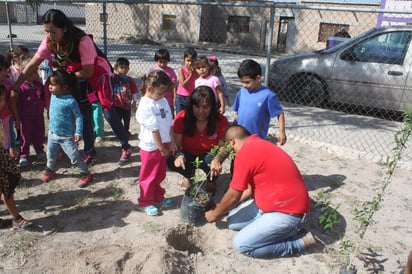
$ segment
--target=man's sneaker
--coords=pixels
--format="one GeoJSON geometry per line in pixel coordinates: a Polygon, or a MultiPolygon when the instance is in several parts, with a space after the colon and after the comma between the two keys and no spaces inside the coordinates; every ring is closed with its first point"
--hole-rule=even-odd
{"type": "Polygon", "coordinates": [[[311,232],[309,232],[304,236],[302,238],[304,245],[304,249],[307,249],[315,245],[316,243],[316,241],[311,232]]]}
{"type": "Polygon", "coordinates": [[[149,216],[155,216],[159,214],[159,212],[157,208],[158,207],[153,206],[155,205],[152,205],[144,207],[144,209],[145,213],[149,216]]]}
{"type": "Polygon", "coordinates": [[[90,165],[91,163],[95,161],[95,156],[93,156],[85,154],[83,158],[84,162],[86,165],[90,165]]]}
{"type": "Polygon", "coordinates": [[[44,152],[40,152],[42,153],[37,154],[37,157],[36,155],[37,160],[41,162],[45,162],[47,159],[46,153],[44,152]]]}
{"type": "Polygon", "coordinates": [[[21,157],[19,161],[20,168],[21,167],[27,167],[29,166],[29,162],[28,162],[27,158],[23,157],[21,157]]]}
{"type": "Polygon", "coordinates": [[[82,174],[82,178],[80,180],[79,178],[78,184],[77,182],[78,187],[83,188],[87,186],[93,179],[93,177],[91,173],[90,172],[86,175],[82,174]]]}
{"type": "Polygon", "coordinates": [[[128,162],[129,158],[130,158],[131,154],[132,153],[130,148],[128,149],[122,149],[122,152],[121,157],[119,161],[119,163],[124,163],[128,162]]]}
{"type": "Polygon", "coordinates": [[[48,168],[46,168],[41,177],[41,181],[43,182],[47,182],[51,180],[52,178],[56,173],[56,171],[52,171],[48,168]]]}

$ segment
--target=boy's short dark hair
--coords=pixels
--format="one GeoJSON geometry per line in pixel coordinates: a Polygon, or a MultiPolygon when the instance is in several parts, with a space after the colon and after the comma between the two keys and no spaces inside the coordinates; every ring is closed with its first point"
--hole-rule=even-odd
{"type": "Polygon", "coordinates": [[[157,63],[158,60],[165,60],[170,61],[170,54],[168,50],[166,49],[160,49],[158,50],[157,50],[155,54],[154,59],[157,63]]]}
{"type": "Polygon", "coordinates": [[[260,65],[260,64],[255,61],[250,59],[247,59],[243,61],[239,67],[237,73],[239,78],[241,78],[247,76],[255,80],[258,75],[262,75],[262,69],[260,65]]]}
{"type": "Polygon", "coordinates": [[[129,67],[130,65],[130,63],[128,59],[124,57],[121,57],[117,59],[115,65],[116,66],[124,65],[129,67]]]}

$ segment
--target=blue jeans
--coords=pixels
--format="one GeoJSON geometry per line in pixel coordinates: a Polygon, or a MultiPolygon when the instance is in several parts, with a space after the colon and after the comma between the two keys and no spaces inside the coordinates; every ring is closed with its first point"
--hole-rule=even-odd
{"type": "Polygon", "coordinates": [[[48,133],[47,156],[47,168],[52,171],[56,170],[56,166],[58,155],[61,148],[70,159],[72,164],[76,164],[80,169],[82,174],[88,174],[88,166],[84,162],[79,152],[77,143],[74,140],[73,136],[59,136],[51,132],[48,133]]]}
{"type": "Polygon", "coordinates": [[[239,252],[245,255],[257,258],[268,258],[294,255],[303,251],[304,244],[302,239],[296,238],[296,234],[306,222],[308,213],[302,219],[288,214],[277,212],[264,212],[259,209],[252,198],[230,211],[227,219],[228,225],[230,229],[240,231],[233,237],[233,246],[239,252]]]}
{"type": "Polygon", "coordinates": [[[94,145],[94,136],[92,120],[92,108],[90,104],[79,104],[79,108],[83,118],[83,140],[84,146],[83,151],[86,155],[94,157],[96,156],[96,151],[94,145]]]}
{"type": "Polygon", "coordinates": [[[106,120],[108,122],[119,141],[123,150],[127,150],[131,148],[128,142],[129,136],[129,135],[116,112],[116,109],[114,105],[111,106],[113,107],[109,110],[103,109],[103,113],[106,120]]]}
{"type": "Polygon", "coordinates": [[[187,100],[190,97],[177,94],[175,100],[175,104],[176,114],[178,113],[185,108],[187,100]]]}

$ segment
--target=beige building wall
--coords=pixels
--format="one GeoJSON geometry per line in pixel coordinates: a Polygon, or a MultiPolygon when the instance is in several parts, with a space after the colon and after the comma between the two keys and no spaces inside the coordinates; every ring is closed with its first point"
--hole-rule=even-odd
{"type": "MultiPolygon", "coordinates": [[[[376,26],[378,13],[368,12],[339,11],[323,10],[316,10],[300,9],[292,11],[295,16],[295,20],[292,24],[291,28],[294,29],[287,39],[292,41],[287,41],[288,46],[287,51],[289,53],[298,53],[321,49],[325,48],[326,44],[324,41],[319,41],[320,27],[321,23],[344,25],[349,25],[349,34],[353,37],[363,32],[376,26]]],[[[346,5],[348,4],[339,5],[334,3],[333,7],[355,8],[370,9],[379,9],[379,4],[363,5],[346,5]]],[[[328,5],[322,4],[322,7],[328,7],[328,5]]],[[[313,5],[317,5],[320,3],[310,3],[313,5]]]]}
{"type": "MultiPolygon", "coordinates": [[[[107,38],[115,40],[128,37],[147,38],[156,42],[209,43],[221,43],[246,48],[257,48],[264,50],[268,44],[270,13],[270,8],[227,6],[178,5],[164,4],[140,4],[106,3],[107,16],[107,38]],[[230,16],[250,16],[249,33],[244,33],[228,30],[228,21],[230,16]],[[171,15],[176,17],[175,24],[176,30],[163,30],[163,15],[171,15]]],[[[285,15],[295,18],[289,22],[286,37],[286,53],[297,53],[325,48],[327,42],[319,40],[320,27],[321,23],[348,25],[350,34],[354,36],[375,26],[377,21],[378,13],[343,11],[296,9],[280,9],[275,9],[275,24],[273,34],[272,49],[276,51],[280,16],[285,15]]],[[[86,31],[93,34],[97,37],[103,37],[103,25],[101,21],[102,5],[98,4],[86,4],[86,31]]],[[[378,4],[362,5],[340,4],[332,3],[333,7],[379,9],[378,4]]],[[[321,3],[314,2],[310,3],[304,2],[309,6],[319,6],[321,3]]],[[[323,1],[321,7],[329,7],[323,1]]]]}
{"type": "MultiPolygon", "coordinates": [[[[165,42],[169,41],[193,43],[198,41],[199,33],[198,6],[177,5],[155,4],[157,5],[139,4],[106,3],[107,21],[107,37],[110,39],[118,39],[131,37],[138,38],[147,38],[159,42],[165,42]],[[162,25],[163,15],[172,15],[176,16],[176,30],[162,30],[162,25]]],[[[96,36],[103,37],[103,24],[100,19],[102,8],[102,4],[86,4],[86,28],[87,32],[92,33],[96,36]]]]}

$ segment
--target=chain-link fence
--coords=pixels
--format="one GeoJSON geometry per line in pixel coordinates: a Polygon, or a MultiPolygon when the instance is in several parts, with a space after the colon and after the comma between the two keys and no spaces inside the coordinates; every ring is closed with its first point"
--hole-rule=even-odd
{"type": "MultiPolygon", "coordinates": [[[[156,1],[92,2],[65,3],[60,2],[47,2],[34,10],[23,2],[0,2],[0,45],[4,51],[18,44],[25,44],[34,53],[45,34],[39,22],[42,14],[50,8],[59,8],[80,27],[93,35],[95,41],[113,63],[119,57],[127,57],[131,64],[130,74],[138,79],[154,65],[154,52],[160,48],[167,48],[171,55],[170,66],[176,70],[182,65],[184,49],[190,46],[194,46],[200,55],[216,55],[226,79],[233,100],[240,85],[237,76],[237,69],[242,60],[252,58],[261,63],[264,70],[265,82],[277,93],[285,108],[287,133],[288,137],[324,146],[336,152],[343,152],[376,160],[385,159],[395,145],[394,134],[400,127],[399,117],[404,105],[412,109],[412,79],[410,75],[412,59],[412,46],[410,42],[412,35],[412,10],[382,10],[377,3],[363,4],[323,4],[318,6],[291,5],[261,2],[180,2],[156,1]],[[379,25],[405,25],[405,27],[383,29],[365,36],[361,34],[379,25]],[[301,53],[309,53],[302,57],[284,58],[301,53]]],[[[412,162],[412,151],[409,145],[404,154],[405,163],[412,162]]],[[[276,132],[276,120],[272,129],[276,132]]]]}

